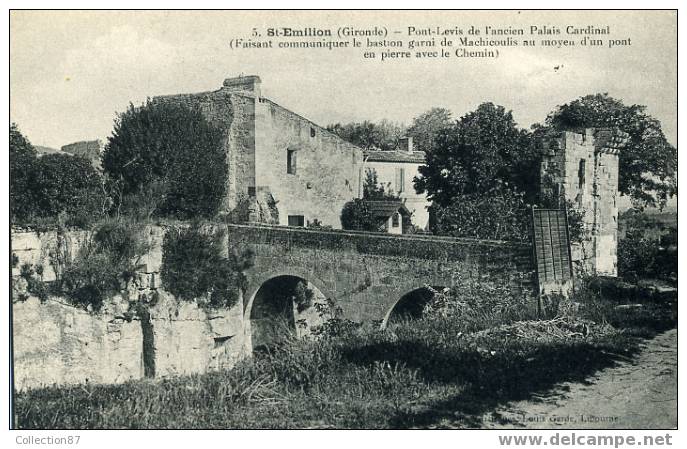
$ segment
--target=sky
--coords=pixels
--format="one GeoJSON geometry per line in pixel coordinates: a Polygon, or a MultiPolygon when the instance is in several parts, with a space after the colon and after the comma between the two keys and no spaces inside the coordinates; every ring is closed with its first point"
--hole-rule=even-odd
{"type": "MultiPolygon", "coordinates": [[[[75,141],[109,137],[116,113],[156,95],[210,91],[220,88],[224,79],[242,74],[261,76],[263,95],[323,126],[337,122],[385,119],[409,124],[415,116],[433,107],[448,107],[457,119],[487,100],[511,109],[520,127],[543,121],[556,106],[588,94],[606,92],[628,104],[646,104],[648,113],[660,120],[670,143],[677,144],[677,92],[676,13],[661,11],[582,11],[380,12],[303,12],[75,11],[12,11],[10,19],[10,117],[34,145],[58,147],[75,141]],[[232,38],[249,38],[254,27],[264,34],[269,27],[337,29],[343,25],[365,30],[376,26],[406,32],[407,27],[467,27],[477,27],[564,27],[610,26],[613,39],[631,38],[631,45],[613,49],[576,47],[568,49],[530,48],[505,48],[496,59],[470,58],[391,60],[382,62],[363,58],[361,49],[332,50],[320,49],[231,49],[232,38]]],[[[563,33],[555,39],[573,39],[563,33]]]]}

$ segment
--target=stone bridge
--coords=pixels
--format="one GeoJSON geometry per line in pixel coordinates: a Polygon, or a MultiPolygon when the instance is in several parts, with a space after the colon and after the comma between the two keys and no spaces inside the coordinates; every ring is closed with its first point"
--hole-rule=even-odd
{"type": "Polygon", "coordinates": [[[87,234],[82,231],[60,235],[55,231],[42,233],[16,231],[12,233],[12,252],[19,261],[13,269],[12,331],[16,385],[19,389],[53,384],[90,382],[109,383],[146,377],[198,373],[231,366],[254,350],[269,344],[284,323],[301,335],[323,320],[317,303],[333,303],[343,317],[353,321],[386,323],[404,315],[418,315],[432,292],[425,287],[457,287],[483,298],[482,288],[505,296],[504,287],[531,299],[532,308],[536,308],[530,246],[510,243],[413,235],[396,235],[273,226],[217,224],[227,229],[227,244],[230,251],[252,250],[256,262],[246,273],[248,283],[242,301],[229,309],[207,310],[193,302],[181,301],[169,294],[159,282],[163,240],[168,227],[154,226],[148,228],[151,250],[142,260],[141,284],[135,286],[140,294],[158,293],[158,301],[150,308],[148,319],[124,320],[129,300],[119,295],[98,314],[90,313],[57,296],[41,302],[37,297],[22,299],[16,295],[21,291],[20,273],[22,264],[45,267],[41,278],[46,282],[56,279],[50,256],[62,244],[75,254],[87,234]],[[294,298],[307,298],[309,307],[299,307],[294,298]]]}
{"type": "Polygon", "coordinates": [[[388,234],[286,227],[230,224],[228,228],[228,245],[238,251],[251,250],[255,256],[255,265],[247,271],[248,287],[244,296],[244,322],[253,326],[253,346],[259,346],[256,335],[260,323],[280,315],[292,322],[300,319],[309,322],[317,319],[313,311],[299,311],[293,305],[292,298],[298,296],[298,282],[314,293],[314,302],[330,299],[340,310],[343,317],[355,321],[379,321],[384,325],[392,318],[402,315],[417,315],[431,294],[427,287],[435,288],[489,284],[505,286],[518,295],[531,295],[532,307],[536,310],[533,279],[534,270],[530,245],[493,241],[446,238],[423,235],[392,236],[388,234]]]}

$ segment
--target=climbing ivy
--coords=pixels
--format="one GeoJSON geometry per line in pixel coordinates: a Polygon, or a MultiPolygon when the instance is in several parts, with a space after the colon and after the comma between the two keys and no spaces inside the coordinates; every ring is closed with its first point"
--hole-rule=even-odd
{"type": "Polygon", "coordinates": [[[253,265],[253,254],[249,251],[240,252],[232,251],[226,258],[223,254],[225,232],[197,225],[193,225],[187,228],[171,229],[166,233],[163,243],[163,255],[160,276],[165,289],[181,300],[195,302],[212,308],[231,307],[236,304],[239,297],[239,291],[245,291],[248,281],[242,272],[253,265]]]}

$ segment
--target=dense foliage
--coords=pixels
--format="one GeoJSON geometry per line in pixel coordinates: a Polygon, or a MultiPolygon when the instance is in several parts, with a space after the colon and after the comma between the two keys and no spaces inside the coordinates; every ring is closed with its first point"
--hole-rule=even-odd
{"type": "Polygon", "coordinates": [[[529,241],[529,222],[531,213],[524,200],[522,194],[503,186],[498,185],[481,192],[460,195],[454,202],[445,207],[434,205],[430,210],[432,218],[430,225],[431,230],[434,234],[461,237],[513,241],[529,241]]]}
{"type": "Polygon", "coordinates": [[[16,124],[12,123],[9,130],[10,162],[10,213],[12,221],[23,220],[30,216],[33,208],[32,187],[33,177],[37,156],[36,151],[30,143],[21,133],[16,124]]]}
{"type": "Polygon", "coordinates": [[[88,159],[77,156],[62,154],[49,154],[41,157],[37,160],[34,178],[34,193],[33,197],[36,217],[56,217],[62,214],[69,218],[67,223],[82,227],[98,218],[102,218],[107,207],[107,199],[103,191],[102,178],[88,159]]]}
{"type": "Polygon", "coordinates": [[[373,217],[372,212],[371,214],[369,203],[363,199],[357,198],[346,203],[342,210],[340,219],[343,229],[348,230],[353,230],[375,232],[379,232],[381,229],[379,221],[373,217]]]}
{"type": "Polygon", "coordinates": [[[76,305],[92,311],[99,311],[107,298],[126,290],[127,284],[135,278],[136,272],[140,267],[140,258],[149,251],[150,247],[144,236],[142,226],[119,220],[113,220],[106,222],[88,236],[73,257],[65,257],[64,266],[55,286],[59,293],[63,294],[76,305]]]}
{"type": "Polygon", "coordinates": [[[425,112],[414,118],[412,123],[407,132],[407,136],[412,137],[414,149],[420,151],[428,151],[432,149],[434,140],[441,130],[449,127],[453,124],[452,115],[448,109],[440,108],[433,108],[425,112]]]}
{"type": "Polygon", "coordinates": [[[107,206],[107,200],[103,190],[102,179],[89,160],[81,157],[64,154],[50,154],[39,157],[31,144],[21,133],[14,123],[10,127],[10,208],[12,222],[20,224],[42,221],[60,222],[63,224],[83,227],[102,216],[107,206]]]}
{"type": "Polygon", "coordinates": [[[239,291],[247,288],[247,280],[243,272],[254,264],[251,252],[237,253],[232,251],[227,258],[223,254],[224,233],[194,225],[184,229],[171,229],[166,233],[163,243],[163,255],[160,275],[165,289],[180,299],[187,301],[194,301],[213,308],[234,306],[239,297],[239,291]]]}
{"type": "Polygon", "coordinates": [[[646,113],[646,107],[641,105],[626,105],[621,101],[606,94],[595,94],[581,97],[569,103],[560,106],[546,118],[545,127],[537,129],[538,134],[552,128],[557,130],[593,127],[617,127],[630,135],[628,145],[621,150],[619,158],[619,188],[620,192],[631,197],[634,202],[641,206],[663,206],[669,197],[677,194],[677,150],[667,140],[657,119],[646,113]]]}
{"type": "Polygon", "coordinates": [[[180,104],[149,101],[140,107],[129,106],[127,111],[119,115],[115,122],[113,133],[108,139],[103,158],[103,168],[112,181],[112,190],[119,207],[123,204],[147,202],[146,206],[157,216],[170,216],[183,219],[195,217],[210,217],[216,214],[224,195],[228,174],[226,157],[222,144],[223,135],[221,130],[206,120],[199,109],[190,109],[180,104]]]}
{"type": "Polygon", "coordinates": [[[635,210],[629,210],[622,215],[621,219],[626,232],[624,237],[619,239],[618,246],[618,272],[620,276],[630,279],[639,278],[655,278],[673,280],[677,280],[678,263],[677,256],[677,224],[661,227],[656,218],[635,210]]]}
{"type": "MultiPolygon", "coordinates": [[[[426,165],[419,167],[419,175],[414,181],[417,193],[426,193],[433,202],[431,227],[434,234],[490,239],[526,240],[528,236],[528,205],[538,201],[539,181],[539,161],[529,132],[517,128],[511,112],[491,103],[485,103],[438,132],[426,154],[426,165]]],[[[445,113],[444,123],[449,120],[445,113]]]]}
{"type": "Polygon", "coordinates": [[[426,154],[426,165],[419,167],[420,175],[414,180],[417,193],[426,193],[433,202],[440,206],[448,206],[461,195],[482,193],[494,187],[503,186],[525,193],[527,199],[535,199],[539,188],[538,176],[539,170],[539,159],[529,132],[517,128],[511,112],[491,103],[483,103],[476,110],[465,115],[453,125],[440,131],[431,148],[426,154]]]}
{"type": "Polygon", "coordinates": [[[394,150],[398,147],[399,139],[405,134],[405,126],[385,120],[381,120],[380,122],[376,123],[368,121],[359,122],[355,122],[344,124],[338,123],[327,126],[327,130],[337,135],[343,139],[366,150],[378,149],[385,150],[394,150]]]}

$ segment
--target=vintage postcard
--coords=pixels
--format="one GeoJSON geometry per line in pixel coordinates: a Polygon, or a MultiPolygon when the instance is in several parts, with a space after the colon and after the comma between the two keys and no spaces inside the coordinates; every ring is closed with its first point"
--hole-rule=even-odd
{"type": "Polygon", "coordinates": [[[17,444],[77,444],[83,429],[501,429],[490,438],[500,445],[672,445],[677,427],[677,10],[27,10],[9,10],[9,295],[11,424],[17,444]],[[70,430],[47,435],[29,430],[70,430]],[[522,434],[515,429],[557,431],[522,434]]]}

